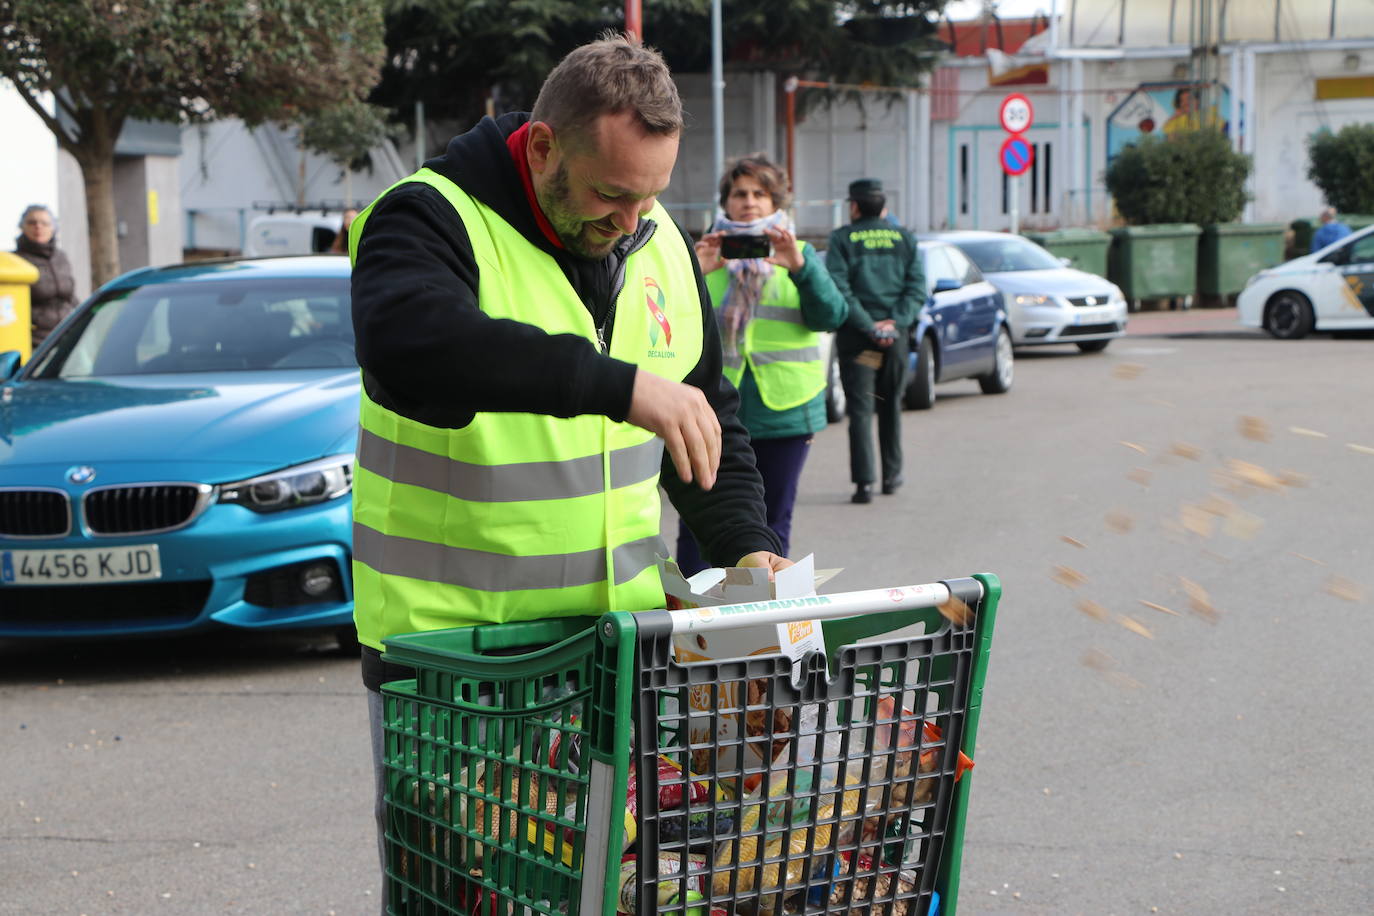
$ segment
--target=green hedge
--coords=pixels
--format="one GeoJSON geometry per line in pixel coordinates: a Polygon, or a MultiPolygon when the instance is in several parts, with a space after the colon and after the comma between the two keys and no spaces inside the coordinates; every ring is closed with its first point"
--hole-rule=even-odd
{"type": "Polygon", "coordinates": [[[1309,169],[1308,176],[1321,190],[1327,202],[1343,213],[1374,213],[1374,124],[1349,124],[1336,133],[1324,131],[1314,135],[1308,140],[1309,169]]]}
{"type": "Polygon", "coordinates": [[[1252,166],[1250,156],[1235,152],[1225,134],[1215,130],[1201,129],[1173,135],[1167,138],[1148,136],[1124,148],[1113,161],[1105,174],[1106,185],[1124,219],[1134,225],[1189,223],[1201,225],[1229,222],[1238,218],[1248,198],[1244,186],[1252,166]]]}

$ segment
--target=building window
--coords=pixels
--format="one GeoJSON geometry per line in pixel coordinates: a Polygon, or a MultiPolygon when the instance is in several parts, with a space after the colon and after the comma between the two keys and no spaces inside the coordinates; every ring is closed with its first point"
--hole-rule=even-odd
{"type": "Polygon", "coordinates": [[[960,144],[959,163],[959,188],[960,214],[969,214],[969,144],[960,144]]]}

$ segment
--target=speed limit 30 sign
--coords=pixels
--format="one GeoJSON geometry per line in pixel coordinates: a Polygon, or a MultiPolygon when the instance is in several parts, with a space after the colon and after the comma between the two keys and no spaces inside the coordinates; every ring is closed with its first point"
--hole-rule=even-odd
{"type": "Polygon", "coordinates": [[[1033,122],[1033,108],[1031,102],[1024,94],[1018,93],[1009,94],[1002,102],[999,111],[999,118],[1001,126],[1011,134],[1020,134],[1029,128],[1033,122]]]}

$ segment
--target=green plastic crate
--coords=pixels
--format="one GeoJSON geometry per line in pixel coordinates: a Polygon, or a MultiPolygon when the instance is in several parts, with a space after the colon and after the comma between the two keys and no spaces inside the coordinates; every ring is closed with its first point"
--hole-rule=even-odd
{"type": "Polygon", "coordinates": [[[1228,223],[1203,226],[1198,249],[1198,291],[1204,295],[1228,296],[1243,289],[1251,276],[1263,269],[1282,263],[1285,226],[1281,223],[1248,224],[1228,223]]]}
{"type": "Polygon", "coordinates": [[[1109,252],[1108,278],[1121,287],[1126,298],[1134,302],[1139,300],[1190,296],[1195,292],[1199,227],[1193,224],[1162,224],[1154,225],[1120,227],[1112,230],[1113,239],[1109,252]]]}
{"type": "MultiPolygon", "coordinates": [[[[782,655],[679,666],[671,656],[673,615],[665,611],[607,614],[592,626],[584,619],[435,631],[386,639],[386,660],[416,667],[417,679],[385,685],[389,912],[397,914],[612,916],[622,887],[621,855],[626,831],[634,829],[640,862],[677,856],[681,871],[672,877],[630,868],[640,914],[707,916],[712,906],[743,912],[770,895],[850,894],[841,907],[868,905],[876,916],[900,901],[912,912],[955,914],[970,772],[955,779],[959,750],[972,757],[1000,586],[994,576],[949,582],[972,610],[970,619],[955,624],[933,606],[891,612],[891,591],[870,592],[874,612],[822,623],[829,657],[804,660],[799,678],[782,655]],[[718,697],[710,716],[759,714],[773,726],[748,741],[784,742],[789,756],[758,773],[716,767],[722,741],[684,741],[690,691],[706,689],[718,697]],[[846,780],[845,795],[819,777],[826,760],[804,766],[796,757],[811,738],[823,747],[825,734],[843,735],[837,766],[865,761],[858,781],[846,780]],[[711,890],[716,876],[754,871],[761,886],[771,866],[787,874],[789,862],[805,876],[805,887],[788,878],[786,889],[711,890]],[[870,863],[840,839],[846,824],[872,826],[880,836],[870,863]],[[822,802],[860,793],[883,802],[860,812],[824,814],[822,802]],[[795,714],[810,706],[837,710],[808,732],[795,714]],[[758,794],[742,799],[726,790],[750,774],[762,777],[758,794]],[[799,831],[811,838],[803,854],[768,851],[799,831]],[[632,770],[640,775],[637,816],[627,819],[627,785],[632,770]],[[658,777],[658,758],[676,759],[691,776],[658,777]],[[874,745],[878,735],[921,734],[917,744],[874,745]],[[688,800],[659,808],[660,794],[675,788],[688,800]],[[913,876],[910,886],[891,878],[884,896],[877,874],[913,876]],[[705,753],[708,773],[691,772],[691,756],[705,753]],[[495,785],[474,778],[479,765],[483,774],[500,765],[495,785]],[[921,765],[903,778],[898,767],[903,755],[921,765]],[[891,761],[884,780],[869,770],[879,758],[891,761]],[[711,825],[704,839],[691,834],[703,816],[711,825]],[[704,799],[691,798],[694,782],[711,786],[704,799]],[[793,709],[791,725],[779,725],[778,708],[793,709]],[[770,820],[779,804],[788,812],[786,824],[770,820]],[[723,842],[736,859],[716,863],[723,842]],[[924,732],[927,721],[943,730],[939,740],[924,732]],[[895,801],[901,784],[908,787],[906,806],[895,801]],[[699,901],[688,893],[692,884],[706,890],[699,901]],[[767,815],[748,828],[748,811],[767,815]],[[752,860],[743,849],[751,840],[757,849],[752,860]]],[[[849,596],[824,596],[804,605],[777,601],[712,610],[722,616],[787,605],[795,620],[836,617],[823,608],[849,596]]]]}
{"type": "Polygon", "coordinates": [[[1024,233],[1025,237],[1039,244],[1056,257],[1069,259],[1071,267],[1103,277],[1107,277],[1107,257],[1111,239],[1109,234],[1094,229],[1082,228],[1065,228],[1052,231],[1028,231],[1024,233]]]}

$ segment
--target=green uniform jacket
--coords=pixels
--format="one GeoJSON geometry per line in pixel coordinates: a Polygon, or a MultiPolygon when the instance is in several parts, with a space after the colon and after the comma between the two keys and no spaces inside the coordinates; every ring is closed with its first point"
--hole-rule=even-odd
{"type": "MultiPolygon", "coordinates": [[[[783,438],[816,432],[827,425],[824,390],[809,401],[796,407],[780,411],[771,409],[763,403],[753,374],[747,364],[739,385],[740,403],[738,414],[753,439],[783,438]]],[[[807,327],[818,332],[835,330],[845,321],[849,306],[828,274],[820,256],[810,244],[803,245],[804,266],[794,273],[789,272],[787,280],[796,286],[799,294],[802,317],[807,327]]]]}
{"type": "Polygon", "coordinates": [[[846,325],[868,334],[876,321],[890,319],[903,329],[914,324],[926,300],[924,273],[916,241],[910,233],[881,218],[860,220],[835,230],[830,235],[826,262],[832,279],[850,306],[846,325]]]}

